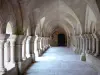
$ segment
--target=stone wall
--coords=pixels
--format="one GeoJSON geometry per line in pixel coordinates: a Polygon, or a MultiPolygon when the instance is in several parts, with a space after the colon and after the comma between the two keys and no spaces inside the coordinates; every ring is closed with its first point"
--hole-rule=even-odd
{"type": "MultiPolygon", "coordinates": [[[[22,72],[23,74],[32,63],[32,58],[31,57],[26,60],[22,62],[22,69],[23,71],[22,72]]],[[[10,70],[5,74],[10,75],[18,75],[17,68],[18,67],[14,67],[14,68],[10,70]]]]}

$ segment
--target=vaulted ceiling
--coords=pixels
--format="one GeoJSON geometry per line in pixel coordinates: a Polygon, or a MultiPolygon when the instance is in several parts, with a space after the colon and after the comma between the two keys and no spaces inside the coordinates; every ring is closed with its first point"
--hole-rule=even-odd
{"type": "Polygon", "coordinates": [[[28,30],[30,36],[31,35],[35,35],[35,34],[40,36],[44,35],[45,36],[49,36],[53,33],[55,29],[60,28],[64,30],[68,35],[73,34],[79,34],[92,32],[91,29],[96,29],[98,32],[100,28],[99,24],[100,16],[100,15],[98,6],[96,2],[98,1],[94,0],[1,0],[0,3],[0,14],[1,32],[4,32],[5,27],[6,27],[5,23],[10,22],[12,24],[12,28],[17,27],[14,30],[21,32],[22,32],[26,33],[28,30]],[[22,30],[23,28],[23,32],[22,30]]]}

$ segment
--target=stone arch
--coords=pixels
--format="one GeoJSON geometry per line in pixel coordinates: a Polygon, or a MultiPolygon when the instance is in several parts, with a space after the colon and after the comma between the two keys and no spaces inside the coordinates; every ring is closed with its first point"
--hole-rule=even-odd
{"type": "Polygon", "coordinates": [[[86,17],[85,22],[85,32],[88,33],[92,33],[92,31],[96,29],[96,25],[97,19],[92,9],[87,5],[86,11],[86,15],[85,19],[86,17]]]}
{"type": "Polygon", "coordinates": [[[26,57],[29,58],[31,53],[32,53],[31,45],[32,37],[33,39],[31,32],[31,27],[29,26],[27,27],[26,25],[26,29],[27,28],[24,32],[25,37],[22,43],[23,44],[22,47],[22,56],[24,61],[26,58],[26,57]]]}
{"type": "MultiPolygon", "coordinates": [[[[6,25],[5,26],[4,30],[5,34],[9,34],[10,35],[8,39],[4,40],[6,41],[4,45],[4,52],[5,66],[8,68],[6,69],[10,69],[7,67],[7,62],[14,62],[15,53],[14,52],[14,47],[15,43],[14,42],[16,38],[15,31],[16,33],[16,28],[11,21],[8,21],[6,25]]],[[[11,66],[10,67],[10,68],[14,66],[13,65],[11,66]]]]}
{"type": "Polygon", "coordinates": [[[13,34],[15,32],[13,28],[11,23],[9,22],[8,21],[6,28],[6,34],[13,34]]]}
{"type": "Polygon", "coordinates": [[[92,23],[94,23],[95,22],[91,22],[90,31],[90,33],[95,33],[96,31],[96,25],[92,23]]]}

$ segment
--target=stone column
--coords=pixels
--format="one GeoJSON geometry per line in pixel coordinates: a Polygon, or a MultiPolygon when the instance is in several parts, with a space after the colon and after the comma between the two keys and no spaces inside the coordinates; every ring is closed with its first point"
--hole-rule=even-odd
{"type": "Polygon", "coordinates": [[[15,43],[17,35],[9,35],[11,36],[7,39],[10,41],[10,61],[11,63],[15,63],[15,43]]]}
{"type": "Polygon", "coordinates": [[[76,47],[75,51],[77,54],[78,48],[78,40],[76,35],[76,47]]]}
{"type": "Polygon", "coordinates": [[[44,53],[44,38],[42,36],[42,47],[44,53]]]}
{"type": "Polygon", "coordinates": [[[35,37],[34,45],[34,49],[35,57],[38,57],[39,55],[38,50],[37,46],[38,48],[38,36],[35,37]]]}
{"type": "MultiPolygon", "coordinates": [[[[82,46],[81,61],[86,61],[86,52],[85,52],[85,38],[84,37],[82,37],[82,42],[84,43],[82,44],[83,46],[82,46]]],[[[83,35],[84,36],[84,35],[83,35]]]]}
{"type": "Polygon", "coordinates": [[[52,46],[51,41],[52,43],[52,39],[50,37],[48,43],[49,41],[49,47],[51,47],[52,46]]]}
{"type": "Polygon", "coordinates": [[[85,52],[89,53],[89,38],[88,34],[86,34],[87,42],[87,51],[85,52]]]}
{"type": "Polygon", "coordinates": [[[92,54],[96,53],[95,52],[95,38],[93,34],[91,34],[92,38],[92,54]]]}
{"type": "Polygon", "coordinates": [[[4,66],[4,44],[6,40],[9,36],[10,35],[4,34],[0,34],[0,75],[4,75],[6,72],[6,70],[4,66]]]}
{"type": "Polygon", "coordinates": [[[78,35],[78,54],[80,50],[80,39],[78,35]]]}
{"type": "Polygon", "coordinates": [[[42,51],[42,38],[40,36],[40,45],[39,43],[40,49],[40,54],[41,56],[43,52],[42,51]]]}
{"type": "Polygon", "coordinates": [[[43,51],[45,51],[45,38],[43,36],[43,51]]]}
{"type": "Polygon", "coordinates": [[[44,45],[43,43],[44,47],[43,45],[44,49],[44,53],[45,51],[45,36],[44,39],[44,45]]]}
{"type": "Polygon", "coordinates": [[[44,49],[46,52],[46,38],[44,38],[44,49]]]}
{"type": "Polygon", "coordinates": [[[78,39],[76,35],[76,48],[75,52],[77,52],[78,48],[78,39]]]}
{"type": "Polygon", "coordinates": [[[17,35],[17,37],[15,43],[15,57],[16,55],[15,59],[16,58],[15,62],[16,60],[16,65],[18,73],[18,75],[22,75],[23,72],[22,67],[22,41],[23,41],[25,36],[23,35],[17,35]]]}
{"type": "Polygon", "coordinates": [[[96,38],[96,53],[93,55],[97,57],[100,53],[99,48],[99,40],[100,39],[96,38]]]}
{"type": "Polygon", "coordinates": [[[42,49],[42,38],[40,38],[40,54],[41,56],[43,52],[42,49]]]}
{"type": "Polygon", "coordinates": [[[40,44],[40,48],[42,54],[43,52],[43,38],[41,37],[40,44]]]}
{"type": "Polygon", "coordinates": [[[48,37],[47,40],[47,50],[49,46],[49,41],[48,43],[49,39],[48,37]]]}
{"type": "Polygon", "coordinates": [[[31,49],[30,44],[31,44],[31,40],[32,36],[27,36],[26,45],[26,56],[27,58],[31,57],[30,53],[31,49]]]}
{"type": "Polygon", "coordinates": [[[45,51],[47,48],[47,36],[45,39],[45,51]]]}
{"type": "Polygon", "coordinates": [[[67,35],[67,48],[69,45],[69,37],[67,35]]]}
{"type": "Polygon", "coordinates": [[[38,37],[37,44],[37,46],[38,56],[40,56],[40,37],[38,37]]]}
{"type": "Polygon", "coordinates": [[[27,59],[26,54],[26,41],[28,36],[26,36],[23,41],[22,44],[23,42],[22,47],[22,56],[23,60],[26,60],[27,59]]]}
{"type": "Polygon", "coordinates": [[[87,34],[89,35],[89,52],[87,53],[92,53],[92,38],[91,34],[87,34]]]}
{"type": "Polygon", "coordinates": [[[10,41],[7,40],[4,45],[5,46],[4,50],[5,54],[4,53],[5,61],[6,62],[10,62],[10,41]]]}
{"type": "Polygon", "coordinates": [[[87,48],[87,44],[88,46],[87,41],[87,37],[85,33],[85,51],[86,53],[88,49],[87,48]]]}
{"type": "Polygon", "coordinates": [[[49,37],[48,40],[48,47],[50,47],[51,43],[50,44],[51,39],[49,37]]]}
{"type": "Polygon", "coordinates": [[[48,47],[48,38],[46,38],[46,51],[48,47]]]}
{"type": "Polygon", "coordinates": [[[83,49],[83,39],[81,35],[79,37],[79,51],[80,49],[79,53],[81,54],[83,49]]]}
{"type": "Polygon", "coordinates": [[[43,52],[45,51],[45,47],[44,49],[45,45],[45,40],[44,42],[45,38],[43,36],[43,42],[42,49],[43,47],[43,52]]]}
{"type": "Polygon", "coordinates": [[[29,53],[31,53],[32,61],[33,63],[35,60],[35,58],[34,47],[35,36],[32,36],[30,43],[31,52],[29,53]]]}
{"type": "Polygon", "coordinates": [[[41,52],[42,54],[40,46],[41,44],[40,45],[41,41],[41,37],[39,37],[38,42],[38,46],[39,56],[41,56],[41,52]]]}

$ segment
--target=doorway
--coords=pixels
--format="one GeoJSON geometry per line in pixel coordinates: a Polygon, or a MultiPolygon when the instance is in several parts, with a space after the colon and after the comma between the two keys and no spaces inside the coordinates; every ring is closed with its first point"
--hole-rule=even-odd
{"type": "Polygon", "coordinates": [[[58,46],[65,46],[65,35],[63,34],[58,34],[58,46]]]}

